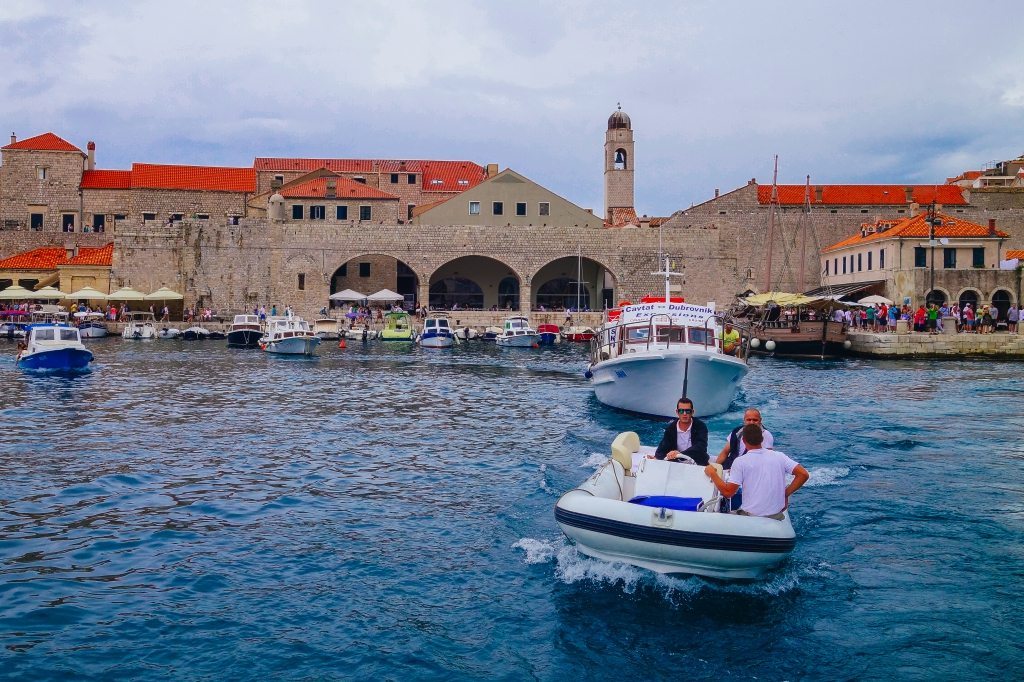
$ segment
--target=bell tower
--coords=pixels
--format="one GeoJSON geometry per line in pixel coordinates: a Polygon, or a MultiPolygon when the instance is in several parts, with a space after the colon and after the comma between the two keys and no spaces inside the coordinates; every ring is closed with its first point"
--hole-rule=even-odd
{"type": "Polygon", "coordinates": [[[629,116],[621,110],[621,103],[616,110],[609,116],[605,144],[604,186],[605,190],[605,220],[611,222],[613,209],[634,209],[634,139],[629,116]]]}

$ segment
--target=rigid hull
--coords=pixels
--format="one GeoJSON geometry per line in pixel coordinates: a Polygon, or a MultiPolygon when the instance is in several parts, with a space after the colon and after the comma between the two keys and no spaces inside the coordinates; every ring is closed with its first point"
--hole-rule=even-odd
{"type": "Polygon", "coordinates": [[[756,347],[752,346],[753,352],[769,354],[779,357],[829,358],[845,355],[849,346],[846,330],[843,323],[829,320],[815,320],[783,325],[774,325],[770,323],[754,326],[750,331],[759,342],[756,347]],[[774,342],[774,348],[770,350],[764,345],[769,341],[774,342]]]}
{"type": "Polygon", "coordinates": [[[78,370],[86,368],[93,359],[93,353],[86,348],[67,347],[65,348],[44,349],[24,354],[18,359],[17,365],[25,369],[50,370],[78,370]]]}

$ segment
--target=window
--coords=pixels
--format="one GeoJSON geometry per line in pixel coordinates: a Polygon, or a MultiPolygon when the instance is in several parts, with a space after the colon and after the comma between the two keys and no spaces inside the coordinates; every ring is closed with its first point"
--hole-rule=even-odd
{"type": "Polygon", "coordinates": [[[880,248],[879,255],[879,268],[884,270],[885,266],[885,250],[880,248]]]}
{"type": "Polygon", "coordinates": [[[862,263],[862,254],[858,253],[857,256],[857,271],[859,272],[863,270],[862,263]]]}
{"type": "Polygon", "coordinates": [[[431,185],[434,186],[439,186],[444,184],[443,180],[439,178],[435,178],[431,180],[431,185]]]}
{"type": "Polygon", "coordinates": [[[727,211],[721,210],[719,212],[718,210],[718,215],[727,215],[727,211]]]}
{"type": "Polygon", "coordinates": [[[62,228],[63,232],[75,232],[75,214],[62,214],[62,228]]]}
{"type": "Polygon", "coordinates": [[[945,269],[956,269],[956,248],[943,248],[943,264],[945,269]]]}
{"type": "Polygon", "coordinates": [[[142,214],[144,222],[145,221],[151,221],[156,219],[156,214],[151,212],[145,212],[142,214]]]}
{"type": "Polygon", "coordinates": [[[469,185],[469,181],[465,179],[458,179],[457,181],[457,185],[465,187],[469,185]]]}
{"type": "Polygon", "coordinates": [[[298,290],[302,291],[305,290],[305,273],[298,273],[298,290]]]}
{"type": "Polygon", "coordinates": [[[370,277],[371,271],[371,264],[367,262],[360,262],[359,265],[359,277],[365,278],[370,277]]]}
{"type": "Polygon", "coordinates": [[[824,272],[825,276],[829,276],[829,271],[830,263],[826,259],[825,263],[825,267],[824,272]]]}
{"type": "Polygon", "coordinates": [[[363,205],[358,208],[360,213],[359,218],[361,221],[370,220],[372,215],[371,206],[367,205],[363,205]]]}
{"type": "Polygon", "coordinates": [[[37,175],[37,179],[42,181],[47,179],[48,175],[48,167],[36,167],[37,175]]]}
{"type": "Polygon", "coordinates": [[[837,275],[839,274],[838,265],[838,258],[834,258],[833,263],[833,273],[837,275]]]}
{"type": "Polygon", "coordinates": [[[516,215],[519,216],[527,216],[527,204],[524,202],[517,202],[515,207],[516,215]]]}
{"type": "Polygon", "coordinates": [[[847,274],[847,258],[845,255],[843,258],[842,264],[843,262],[842,270],[843,274],[847,274]]]}
{"type": "Polygon", "coordinates": [[[927,267],[927,257],[926,248],[919,246],[914,248],[914,266],[920,268],[927,267]]]}
{"type": "Polygon", "coordinates": [[[32,213],[30,216],[30,224],[31,230],[36,231],[40,231],[43,229],[44,217],[43,213],[32,213]]]}
{"type": "Polygon", "coordinates": [[[399,174],[395,173],[391,173],[393,174],[390,174],[390,180],[391,184],[397,184],[399,181],[399,174]]]}
{"type": "Polygon", "coordinates": [[[348,220],[348,207],[345,205],[338,205],[336,208],[336,220],[348,220]]]}
{"type": "Polygon", "coordinates": [[[411,184],[416,184],[416,174],[409,174],[407,180],[408,184],[413,185],[411,184]]]}
{"type": "Polygon", "coordinates": [[[93,232],[105,232],[105,219],[107,217],[103,214],[94,214],[92,222],[93,232]]]}
{"type": "Polygon", "coordinates": [[[469,201],[469,215],[480,215],[480,201],[469,201]]]}
{"type": "Polygon", "coordinates": [[[362,176],[354,176],[353,179],[354,181],[362,184],[366,184],[366,178],[362,176]]]}
{"type": "Polygon", "coordinates": [[[117,221],[121,221],[126,220],[127,217],[126,214],[115,214],[114,216],[114,220],[117,221]]]}
{"type": "Polygon", "coordinates": [[[862,209],[861,208],[860,213],[864,214],[868,213],[868,209],[862,209]]]}
{"type": "Polygon", "coordinates": [[[179,222],[183,220],[184,216],[182,213],[174,213],[170,214],[170,220],[171,220],[175,222],[179,222]]]}
{"type": "Polygon", "coordinates": [[[303,206],[298,204],[292,206],[292,218],[294,219],[301,220],[303,217],[303,206]]]}
{"type": "Polygon", "coordinates": [[[210,216],[209,214],[205,213],[199,213],[195,215],[195,218],[199,220],[209,220],[210,216]]]}
{"type": "Polygon", "coordinates": [[[869,251],[867,254],[867,268],[869,271],[872,270],[872,252],[869,251]]]}
{"type": "Polygon", "coordinates": [[[550,206],[549,202],[539,202],[538,207],[538,215],[543,216],[548,216],[550,213],[550,206]]]}
{"type": "Polygon", "coordinates": [[[312,220],[324,220],[326,216],[326,210],[325,206],[321,205],[314,205],[309,207],[309,218],[312,220]]]}
{"type": "Polygon", "coordinates": [[[832,214],[836,214],[838,213],[837,209],[830,209],[830,213],[832,214]]]}
{"type": "Polygon", "coordinates": [[[983,268],[985,265],[985,252],[984,247],[976,247],[972,249],[972,267],[977,268],[983,268]]]}
{"type": "Polygon", "coordinates": [[[414,214],[415,204],[408,204],[407,207],[407,220],[412,220],[414,214]]]}
{"type": "Polygon", "coordinates": [[[492,215],[503,215],[503,202],[495,201],[492,205],[492,215]]]}

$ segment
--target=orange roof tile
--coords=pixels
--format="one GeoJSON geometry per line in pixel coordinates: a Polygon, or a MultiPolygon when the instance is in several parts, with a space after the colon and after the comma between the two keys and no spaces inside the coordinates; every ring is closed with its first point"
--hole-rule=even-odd
{"type": "MultiPolygon", "coordinates": [[[[904,205],[909,203],[906,199],[906,188],[911,187],[913,201],[923,205],[935,201],[944,205],[968,205],[962,194],[962,189],[955,185],[920,185],[914,186],[892,185],[811,185],[810,199],[811,205],[904,205]],[[821,188],[821,201],[816,200],[818,188],[821,188]]],[[[805,185],[778,185],[779,205],[803,206],[805,201],[805,185]]],[[[763,205],[771,203],[772,185],[758,185],[758,202],[763,205]]]]}
{"type": "Polygon", "coordinates": [[[65,247],[40,247],[30,251],[20,253],[0,261],[0,269],[27,270],[54,270],[57,266],[66,264],[112,266],[113,242],[101,247],[80,247],[78,254],[69,260],[65,247]]]}
{"type": "Polygon", "coordinates": [[[409,173],[417,175],[418,184],[424,192],[460,192],[476,186],[486,178],[486,170],[478,164],[468,161],[390,160],[356,159],[323,159],[271,158],[261,157],[254,160],[254,169],[258,172],[287,171],[308,172],[324,168],[337,173],[360,173],[369,174],[378,172],[383,174],[400,173],[409,173]]]}
{"type": "Polygon", "coordinates": [[[131,185],[131,171],[121,170],[86,170],[83,173],[80,185],[80,189],[130,189],[131,185]]]}
{"type": "Polygon", "coordinates": [[[610,214],[607,218],[605,224],[614,227],[621,227],[627,225],[639,225],[639,219],[634,208],[630,207],[614,207],[610,209],[610,214]]]}
{"type": "MultiPolygon", "coordinates": [[[[398,200],[396,196],[359,182],[340,176],[335,176],[337,199],[383,199],[398,200]]],[[[328,177],[324,176],[281,189],[280,193],[284,198],[326,198],[326,190],[328,177]]]]}
{"type": "Polygon", "coordinates": [[[79,253],[66,264],[77,265],[112,266],[112,258],[114,243],[112,242],[102,247],[95,248],[85,247],[79,248],[79,253]]]}
{"type": "Polygon", "coordinates": [[[51,132],[43,134],[3,146],[2,149],[7,150],[59,151],[76,152],[83,155],[82,150],[51,132]]]}
{"type": "Polygon", "coordinates": [[[427,161],[422,163],[421,180],[422,189],[426,192],[461,192],[476,186],[486,179],[486,171],[479,165],[471,162],[449,161],[427,161]]]}
{"type": "Polygon", "coordinates": [[[974,180],[980,177],[984,172],[977,170],[975,171],[966,171],[955,177],[947,178],[946,184],[952,184],[962,180],[974,180]]]}
{"type": "Polygon", "coordinates": [[[1015,259],[1024,259],[1024,250],[1007,250],[1005,258],[1008,260],[1015,259]]]}
{"type": "Polygon", "coordinates": [[[273,171],[297,171],[306,172],[326,168],[334,172],[353,173],[368,173],[373,172],[373,160],[343,159],[316,159],[260,157],[254,160],[254,170],[258,172],[273,171]]]}
{"type": "MultiPolygon", "coordinates": [[[[865,235],[859,233],[823,249],[823,253],[864,243],[897,238],[906,238],[929,239],[931,234],[931,226],[925,222],[928,213],[922,212],[915,216],[896,221],[892,220],[881,220],[874,223],[865,223],[864,226],[874,226],[876,230],[865,235]],[[877,231],[878,226],[883,228],[882,232],[877,231]]],[[[934,238],[938,239],[943,238],[956,238],[1009,237],[1008,233],[997,229],[994,235],[990,235],[988,227],[967,221],[961,218],[953,218],[936,211],[936,217],[941,218],[942,224],[935,226],[934,238]]]]}
{"type": "Polygon", "coordinates": [[[255,193],[255,171],[251,168],[241,168],[202,166],[145,164],[133,163],[131,173],[131,184],[133,188],[194,190],[255,193]]]}

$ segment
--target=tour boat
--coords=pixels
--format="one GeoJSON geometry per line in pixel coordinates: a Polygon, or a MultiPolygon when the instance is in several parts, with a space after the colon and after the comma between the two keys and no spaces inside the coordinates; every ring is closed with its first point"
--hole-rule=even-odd
{"type": "Polygon", "coordinates": [[[425,319],[422,332],[417,339],[420,346],[431,348],[445,348],[452,347],[455,342],[455,337],[448,316],[444,314],[433,313],[425,319]]]}
{"type": "Polygon", "coordinates": [[[685,396],[693,399],[696,416],[713,415],[727,410],[735,397],[742,379],[749,370],[745,359],[747,348],[742,343],[732,356],[724,353],[721,344],[721,320],[712,306],[698,306],[685,303],[682,298],[672,298],[669,293],[669,276],[680,274],[669,272],[666,258],[665,273],[666,289],[664,297],[646,297],[638,304],[623,305],[606,313],[606,320],[591,345],[591,363],[585,375],[590,379],[599,401],[612,407],[652,416],[675,417],[678,398],[685,396]]]}
{"type": "Polygon", "coordinates": [[[409,314],[403,311],[392,311],[384,314],[384,328],[379,334],[380,339],[386,341],[408,341],[410,342],[415,340],[415,333],[412,327],[409,314]]]}
{"type": "Polygon", "coordinates": [[[154,314],[146,311],[129,312],[129,319],[122,332],[122,339],[151,339],[156,338],[157,334],[154,314]]]}
{"type": "Polygon", "coordinates": [[[539,345],[552,345],[558,342],[560,334],[560,330],[558,326],[554,324],[542,324],[537,327],[538,341],[539,345]]]}
{"type": "Polygon", "coordinates": [[[309,327],[308,323],[300,318],[292,317],[272,317],[267,320],[266,334],[260,339],[260,347],[265,351],[270,353],[311,356],[315,354],[321,339],[313,334],[309,327]]]}
{"type": "Polygon", "coordinates": [[[323,317],[315,320],[313,326],[312,330],[314,334],[323,340],[338,340],[341,336],[339,320],[328,317],[323,317]]]}
{"type": "Polygon", "coordinates": [[[567,342],[588,343],[595,337],[596,333],[594,329],[589,327],[574,326],[570,326],[562,329],[562,336],[567,342]]]}
{"type": "Polygon", "coordinates": [[[502,332],[496,336],[495,341],[499,346],[510,347],[533,347],[538,345],[538,336],[537,331],[530,327],[529,321],[526,317],[520,316],[508,317],[504,322],[504,326],[502,332]]]}
{"type": "Polygon", "coordinates": [[[33,324],[26,328],[27,337],[23,349],[19,352],[16,362],[17,366],[27,369],[69,371],[85,369],[93,359],[93,353],[83,346],[78,328],[65,324],[33,324]]]}
{"type": "Polygon", "coordinates": [[[80,321],[78,327],[82,339],[101,338],[108,336],[108,330],[104,322],[104,314],[97,312],[77,312],[73,315],[80,321]]]}
{"type": "Polygon", "coordinates": [[[602,560],[625,563],[665,574],[683,573],[722,578],[756,578],[786,559],[795,547],[795,533],[787,510],[782,520],[724,513],[728,505],[702,467],[692,463],[652,459],[655,448],[641,446],[636,432],[620,433],[612,445],[612,457],[578,487],[564,494],[555,505],[555,518],[564,534],[573,541],[582,553],[602,560]]]}
{"type": "Polygon", "coordinates": [[[234,315],[232,323],[227,334],[227,345],[233,347],[257,347],[263,334],[262,326],[258,315],[252,314],[240,314],[234,315]]]}

